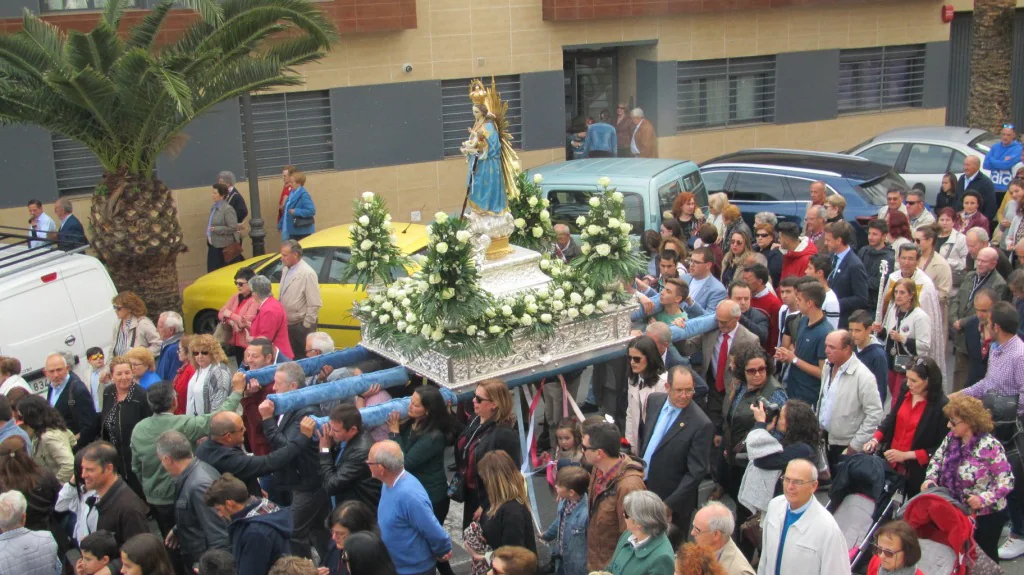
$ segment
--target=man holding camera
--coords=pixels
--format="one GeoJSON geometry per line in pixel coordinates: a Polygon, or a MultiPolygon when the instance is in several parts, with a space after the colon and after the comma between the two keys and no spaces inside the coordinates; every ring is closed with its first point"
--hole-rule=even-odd
{"type": "Polygon", "coordinates": [[[853,338],[847,330],[838,330],[830,333],[825,340],[825,352],[827,360],[822,370],[818,410],[819,423],[826,434],[828,447],[827,454],[829,467],[833,474],[841,456],[858,452],[870,438],[882,420],[883,410],[874,374],[856,357],[853,338]]]}

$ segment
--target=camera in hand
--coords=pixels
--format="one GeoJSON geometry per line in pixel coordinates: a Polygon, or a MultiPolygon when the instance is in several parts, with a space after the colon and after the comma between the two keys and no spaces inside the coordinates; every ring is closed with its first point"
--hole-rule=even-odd
{"type": "Polygon", "coordinates": [[[780,415],[782,406],[778,404],[766,401],[763,398],[760,402],[762,408],[765,412],[766,418],[766,422],[770,422],[776,419],[780,415]]]}

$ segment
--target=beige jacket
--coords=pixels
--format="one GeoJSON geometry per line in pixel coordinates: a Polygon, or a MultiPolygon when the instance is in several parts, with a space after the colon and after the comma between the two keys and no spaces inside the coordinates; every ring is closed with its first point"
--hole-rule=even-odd
{"type": "Polygon", "coordinates": [[[944,257],[936,251],[928,261],[923,270],[926,275],[931,278],[938,294],[940,302],[945,310],[953,287],[952,271],[951,267],[944,257]]]}
{"type": "Polygon", "coordinates": [[[39,437],[33,440],[33,458],[43,467],[54,473],[61,484],[68,482],[73,475],[75,459],[72,448],[76,441],[73,433],[69,430],[49,429],[39,437]]]}
{"type": "Polygon", "coordinates": [[[293,268],[283,267],[282,276],[278,299],[285,309],[289,325],[293,325],[301,322],[306,328],[311,328],[317,325],[318,310],[322,307],[322,301],[319,289],[317,272],[303,259],[293,268]]]}
{"type": "Polygon", "coordinates": [[[755,571],[731,538],[730,538],[720,552],[719,559],[719,563],[727,575],[755,575],[755,571]]]}

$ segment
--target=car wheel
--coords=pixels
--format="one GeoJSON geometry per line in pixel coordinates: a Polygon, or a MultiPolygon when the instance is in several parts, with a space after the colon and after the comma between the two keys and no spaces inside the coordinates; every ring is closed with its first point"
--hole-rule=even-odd
{"type": "Polygon", "coordinates": [[[216,329],[218,322],[217,312],[213,310],[205,310],[199,313],[198,313],[193,323],[193,333],[198,334],[212,334],[216,329]]]}

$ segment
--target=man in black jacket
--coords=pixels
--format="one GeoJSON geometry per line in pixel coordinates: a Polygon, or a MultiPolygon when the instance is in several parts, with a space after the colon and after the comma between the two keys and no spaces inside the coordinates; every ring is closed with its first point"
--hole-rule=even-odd
{"type": "Polygon", "coordinates": [[[829,287],[833,290],[839,302],[840,312],[838,328],[844,329],[848,328],[849,316],[855,311],[868,308],[868,275],[864,264],[851,248],[854,238],[854,229],[845,221],[839,221],[825,225],[825,242],[831,253],[830,271],[826,279],[829,287]]]}
{"type": "MultiPolygon", "coordinates": [[[[293,528],[291,541],[293,554],[311,559],[310,537],[321,558],[325,555],[329,536],[325,526],[331,503],[322,484],[316,443],[306,438],[304,446],[289,462],[284,468],[274,473],[272,478],[275,488],[292,491],[292,511],[293,528]]],[[[292,442],[302,442],[304,438],[299,424],[304,418],[315,414],[315,407],[309,406],[275,416],[275,407],[272,401],[264,400],[259,406],[263,430],[273,452],[288,448],[292,442]]],[[[293,362],[278,365],[274,380],[275,393],[282,394],[305,386],[305,375],[301,366],[293,362]]]]}
{"type": "MultiPolygon", "coordinates": [[[[328,496],[333,497],[333,507],[352,499],[363,502],[371,509],[377,509],[381,495],[381,482],[372,477],[370,468],[367,464],[370,449],[374,442],[372,437],[364,430],[360,411],[351,403],[343,403],[334,407],[330,414],[329,422],[319,429],[319,445],[320,451],[319,462],[324,488],[328,496]]],[[[301,423],[304,432],[317,423],[312,417],[306,417],[301,423]]]]}
{"type": "Polygon", "coordinates": [[[245,200],[235,187],[235,175],[230,171],[222,171],[218,176],[218,182],[228,187],[229,191],[227,198],[229,205],[233,208],[236,213],[238,223],[242,224],[247,217],[249,213],[245,200]]]}
{"type": "Polygon", "coordinates": [[[991,341],[986,341],[984,335],[985,327],[991,320],[992,307],[999,301],[996,290],[986,287],[977,290],[974,297],[973,306],[975,314],[964,320],[961,325],[964,338],[967,358],[966,369],[966,378],[963,388],[970,387],[985,377],[987,373],[989,352],[991,341]]]}
{"type": "Polygon", "coordinates": [[[763,310],[752,307],[751,303],[752,297],[752,291],[748,283],[741,279],[736,279],[728,287],[728,298],[738,303],[741,309],[740,324],[747,329],[757,337],[762,348],[767,349],[770,326],[770,320],[768,316],[763,310]]]}
{"type": "Polygon", "coordinates": [[[874,315],[879,294],[879,286],[881,282],[881,273],[880,268],[883,261],[888,263],[888,273],[895,271],[895,254],[893,250],[886,242],[886,238],[888,231],[888,226],[886,221],[881,218],[869,221],[867,234],[868,244],[860,248],[857,255],[865,268],[868,294],[868,303],[867,310],[874,315]]]}
{"type": "Polygon", "coordinates": [[[98,512],[96,530],[104,530],[112,533],[119,547],[132,537],[139,534],[150,532],[147,516],[148,507],[117,474],[118,452],[109,442],[97,441],[84,448],[81,467],[82,477],[86,490],[95,490],[98,500],[95,504],[98,512]]]}
{"type": "Polygon", "coordinates": [[[79,437],[75,448],[76,452],[88,445],[98,436],[99,426],[99,419],[95,410],[93,399],[87,387],[77,375],[70,371],[66,358],[62,354],[54,353],[48,356],[45,361],[44,373],[49,382],[47,390],[47,400],[61,414],[69,429],[79,437]]]}
{"type": "Polygon", "coordinates": [[[997,200],[994,185],[991,179],[981,171],[981,160],[974,156],[967,156],[964,161],[964,173],[958,179],[957,210],[962,209],[963,194],[968,190],[972,190],[978,193],[982,201],[980,210],[986,217],[990,224],[990,229],[985,231],[991,232],[996,223],[995,217],[999,206],[997,200]]]}

